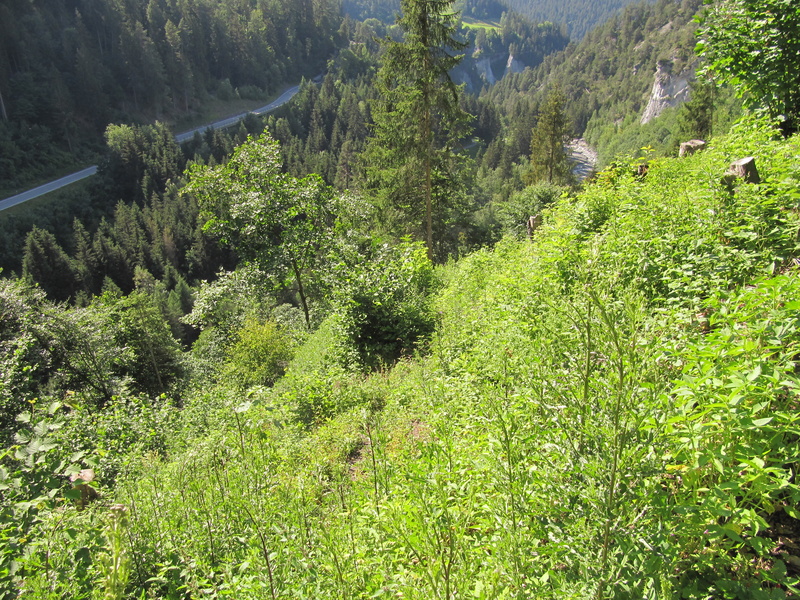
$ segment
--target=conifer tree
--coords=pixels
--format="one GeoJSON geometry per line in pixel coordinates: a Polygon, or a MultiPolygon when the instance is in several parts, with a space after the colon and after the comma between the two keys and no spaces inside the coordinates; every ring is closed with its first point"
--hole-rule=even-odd
{"type": "Polygon", "coordinates": [[[37,284],[47,293],[48,297],[58,301],[64,301],[70,299],[76,290],[76,275],[72,262],[52,233],[34,226],[26,237],[22,268],[23,279],[37,284]]]}
{"type": "Polygon", "coordinates": [[[569,184],[572,180],[571,167],[566,147],[572,137],[572,129],[564,110],[565,98],[559,87],[555,87],[549,94],[540,112],[537,123],[533,131],[531,143],[531,169],[527,176],[527,182],[531,184],[542,181],[553,184],[569,184]]]}
{"type": "Polygon", "coordinates": [[[712,78],[698,78],[690,83],[690,99],[681,106],[678,118],[679,132],[681,140],[693,138],[708,139],[713,132],[714,109],[716,86],[712,78]]]}
{"type": "Polygon", "coordinates": [[[404,227],[415,221],[421,222],[429,258],[433,257],[434,202],[441,214],[443,203],[459,196],[457,171],[458,159],[454,151],[456,144],[468,131],[468,116],[459,105],[460,87],[449,77],[449,71],[459,64],[464,55],[455,54],[467,45],[456,38],[456,13],[452,12],[452,0],[403,0],[397,24],[405,35],[402,41],[387,39],[384,43],[385,51],[378,75],[380,98],[373,109],[374,131],[367,150],[367,187],[373,190],[389,213],[393,212],[404,227]]]}

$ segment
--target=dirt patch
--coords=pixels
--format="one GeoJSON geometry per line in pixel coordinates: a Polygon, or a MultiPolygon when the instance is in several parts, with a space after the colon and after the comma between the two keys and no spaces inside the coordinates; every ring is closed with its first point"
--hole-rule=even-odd
{"type": "Polygon", "coordinates": [[[775,546],[770,553],[785,563],[789,573],[795,576],[800,575],[800,520],[790,517],[781,507],[766,518],[770,527],[760,535],[775,541],[775,546]]]}

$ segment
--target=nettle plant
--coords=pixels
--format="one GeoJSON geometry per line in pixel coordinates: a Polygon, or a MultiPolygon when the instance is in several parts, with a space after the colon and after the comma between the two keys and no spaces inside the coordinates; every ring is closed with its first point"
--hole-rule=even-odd
{"type": "Polygon", "coordinates": [[[20,588],[30,590],[32,586],[39,590],[37,597],[42,597],[45,589],[53,593],[70,585],[77,588],[90,579],[90,550],[97,542],[85,532],[93,527],[87,522],[77,526],[75,511],[56,513],[55,509],[81,497],[81,490],[70,485],[68,476],[79,472],[82,464],[90,464],[83,452],[67,455],[56,434],[65,424],[61,403],[54,402],[41,409],[33,399],[28,410],[16,417],[20,427],[15,436],[15,443],[0,454],[0,581],[0,598],[17,598],[20,588]],[[72,550],[66,559],[63,552],[54,550],[65,545],[72,550]]]}
{"type": "Polygon", "coordinates": [[[727,597],[782,597],[786,591],[798,593],[797,558],[780,532],[800,530],[800,489],[796,477],[800,462],[800,384],[795,367],[800,341],[800,282],[793,273],[759,281],[754,286],[707,300],[708,332],[698,337],[683,350],[684,372],[672,389],[676,411],[666,427],[671,443],[664,476],[672,495],[670,507],[676,552],[675,560],[690,598],[722,593],[727,597]]]}

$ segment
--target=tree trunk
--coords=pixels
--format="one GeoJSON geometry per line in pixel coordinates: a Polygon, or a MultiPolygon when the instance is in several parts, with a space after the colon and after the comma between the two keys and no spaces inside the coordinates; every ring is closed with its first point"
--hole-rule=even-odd
{"type": "Polygon", "coordinates": [[[307,329],[311,330],[309,311],[302,281],[300,270],[296,261],[297,260],[291,259],[291,265],[298,284],[298,293],[300,298],[301,306],[303,310],[306,322],[307,329]]]}
{"type": "MultiPolygon", "coordinates": [[[[433,262],[432,204],[432,137],[432,107],[430,83],[429,77],[432,69],[430,53],[426,52],[424,56],[424,75],[426,79],[423,89],[423,119],[424,123],[423,129],[425,148],[425,178],[426,242],[428,259],[433,262]]],[[[428,25],[428,15],[426,12],[422,24],[422,41],[425,48],[430,48],[428,25]]]]}
{"type": "MultiPolygon", "coordinates": [[[[425,174],[426,180],[425,184],[426,192],[426,235],[427,255],[429,260],[433,263],[433,244],[432,221],[432,161],[430,143],[426,152],[425,169],[425,174]]],[[[427,128],[426,138],[430,136],[430,111],[426,117],[426,130],[427,128]]]]}
{"type": "Polygon", "coordinates": [[[2,93],[0,90],[0,112],[4,121],[8,121],[8,118],[3,98],[2,93]]]}

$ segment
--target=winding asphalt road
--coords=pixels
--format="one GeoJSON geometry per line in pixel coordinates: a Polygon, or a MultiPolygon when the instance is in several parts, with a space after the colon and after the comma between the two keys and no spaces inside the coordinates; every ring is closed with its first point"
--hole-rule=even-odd
{"type": "MultiPolygon", "coordinates": [[[[197,133],[202,133],[208,129],[223,129],[235,124],[244,119],[250,113],[246,112],[216,122],[209,125],[205,125],[177,135],[175,137],[177,142],[181,143],[190,139],[197,133]]],[[[249,112],[260,115],[268,113],[278,108],[290,100],[299,91],[299,84],[288,89],[284,92],[275,100],[269,104],[249,112]]]]}
{"type": "MultiPolygon", "coordinates": [[[[5,199],[0,200],[0,211],[64,187],[93,175],[97,173],[97,164],[82,170],[5,199]]],[[[222,129],[237,123],[250,114],[246,112],[206,125],[176,135],[175,140],[180,143],[189,140],[197,133],[201,133],[209,129],[222,129]]],[[[271,112],[289,101],[299,91],[299,84],[286,89],[274,102],[249,112],[259,115],[271,112]]]]}

